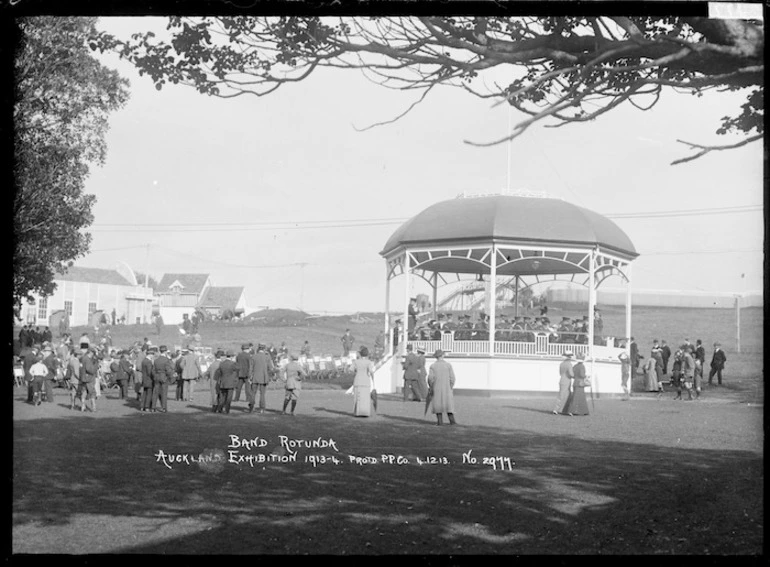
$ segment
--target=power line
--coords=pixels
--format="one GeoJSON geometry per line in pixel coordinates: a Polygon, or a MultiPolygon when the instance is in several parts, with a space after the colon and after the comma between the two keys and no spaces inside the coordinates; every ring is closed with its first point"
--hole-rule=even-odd
{"type": "MultiPolygon", "coordinates": [[[[244,223],[180,223],[176,224],[158,223],[132,224],[112,223],[96,224],[92,225],[92,232],[172,232],[176,233],[195,232],[280,231],[291,230],[304,230],[338,228],[364,228],[396,224],[405,222],[409,218],[382,218],[378,219],[357,220],[353,219],[326,221],[266,222],[244,223]]],[[[674,217],[678,216],[730,214],[763,211],[763,205],[745,205],[747,206],[726,207],[710,209],[689,209],[666,211],[656,211],[625,213],[612,213],[602,215],[608,218],[636,219],[674,217]]]]}
{"type": "Polygon", "coordinates": [[[746,205],[748,206],[726,207],[718,209],[692,209],[654,212],[632,213],[622,213],[608,214],[602,215],[608,218],[653,218],[711,214],[728,214],[759,211],[764,210],[762,205],[746,205]]]}

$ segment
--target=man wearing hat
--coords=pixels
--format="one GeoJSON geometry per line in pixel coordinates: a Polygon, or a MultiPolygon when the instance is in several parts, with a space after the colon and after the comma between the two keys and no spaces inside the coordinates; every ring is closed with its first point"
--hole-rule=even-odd
{"type": "Polygon", "coordinates": [[[408,314],[407,331],[409,336],[413,335],[415,331],[417,320],[419,313],[417,307],[417,301],[415,297],[411,297],[408,309],[408,314]]]}
{"type": "Polygon", "coordinates": [[[80,372],[78,390],[78,396],[81,400],[81,411],[85,411],[87,398],[91,400],[91,411],[96,412],[96,395],[95,384],[98,377],[98,365],[95,359],[96,351],[87,345],[81,345],[82,355],[80,359],[80,372]]]}
{"type": "Polygon", "coordinates": [[[59,362],[49,342],[43,349],[43,363],[46,367],[48,371],[44,381],[45,402],[54,403],[54,383],[59,366],[59,362]]]}
{"type": "Polygon", "coordinates": [[[226,358],[221,362],[215,373],[215,380],[219,385],[219,389],[220,393],[216,410],[217,413],[230,413],[230,408],[233,397],[233,390],[236,386],[238,382],[238,366],[235,360],[235,354],[232,350],[228,350],[225,354],[226,358]]]}
{"type": "Polygon", "coordinates": [[[193,398],[195,383],[202,376],[202,371],[198,357],[193,350],[188,348],[182,357],[180,365],[182,370],[181,375],[181,379],[183,383],[183,401],[190,402],[193,398]]]}
{"type": "Polygon", "coordinates": [[[446,313],[446,320],[443,325],[442,330],[446,332],[451,332],[456,331],[458,327],[456,322],[454,321],[452,313],[446,313]]]}
{"type": "MultiPolygon", "coordinates": [[[[234,402],[238,402],[241,396],[241,392],[248,380],[251,370],[252,357],[250,351],[249,353],[250,348],[249,344],[242,344],[241,350],[236,356],[235,361],[238,367],[238,382],[234,393],[233,400],[234,402]]],[[[251,406],[254,404],[250,396],[250,390],[247,386],[246,393],[247,400],[251,406]]]]}
{"type": "Polygon", "coordinates": [[[265,351],[265,344],[259,344],[256,352],[252,358],[248,389],[249,397],[249,413],[253,411],[255,403],[257,391],[259,392],[259,413],[264,414],[266,404],[265,399],[267,386],[273,376],[275,369],[272,359],[265,351]]]}
{"type": "Polygon", "coordinates": [[[559,388],[559,393],[552,414],[558,414],[563,410],[570,393],[570,387],[574,374],[572,367],[572,360],[573,354],[571,350],[566,350],[564,353],[564,360],[560,363],[559,370],[560,375],[559,388]]]}
{"type": "Polygon", "coordinates": [[[156,412],[167,412],[167,405],[168,385],[174,378],[175,371],[174,364],[168,356],[168,348],[164,345],[159,346],[159,354],[153,363],[153,404],[156,412]]]}
{"type": "Polygon", "coordinates": [[[141,385],[142,389],[141,408],[141,412],[150,412],[154,411],[154,361],[157,351],[153,346],[146,350],[145,356],[141,359],[141,385]]]}
{"type": "Polygon", "coordinates": [[[418,382],[420,371],[420,361],[418,355],[413,352],[413,348],[411,344],[407,344],[406,348],[407,352],[406,356],[402,365],[404,372],[403,378],[404,382],[403,391],[403,401],[407,402],[410,398],[415,401],[422,402],[422,397],[419,389],[418,382]]]}
{"type": "Polygon", "coordinates": [[[285,396],[283,406],[283,414],[287,413],[286,411],[290,401],[291,403],[291,416],[295,415],[295,411],[301,387],[301,381],[306,377],[306,373],[302,367],[298,362],[296,355],[290,355],[290,361],[286,366],[284,370],[285,390],[285,396]]]}
{"type": "Polygon", "coordinates": [[[222,359],[225,355],[224,351],[218,348],[215,353],[215,359],[207,369],[204,375],[209,380],[210,394],[210,401],[212,408],[212,413],[217,411],[219,392],[219,386],[216,377],[216,372],[220,365],[222,359]]]}
{"type": "Polygon", "coordinates": [[[713,378],[716,373],[718,380],[718,385],[722,386],[722,374],[726,361],[726,356],[724,352],[721,348],[721,344],[718,342],[714,342],[714,352],[712,356],[711,367],[708,380],[709,386],[713,385],[713,378]]]}
{"type": "Polygon", "coordinates": [[[454,412],[453,388],[455,383],[455,376],[451,364],[444,360],[444,350],[438,349],[433,353],[437,361],[430,366],[428,377],[428,383],[431,391],[430,408],[437,418],[437,425],[443,425],[443,413],[447,413],[447,415],[450,425],[455,425],[454,412]]]}
{"type": "Polygon", "coordinates": [[[129,381],[134,372],[133,366],[131,364],[128,360],[126,355],[126,351],[119,351],[119,359],[116,364],[115,362],[116,368],[114,372],[115,381],[119,388],[120,394],[120,399],[126,399],[128,392],[127,388],[129,381]]]}

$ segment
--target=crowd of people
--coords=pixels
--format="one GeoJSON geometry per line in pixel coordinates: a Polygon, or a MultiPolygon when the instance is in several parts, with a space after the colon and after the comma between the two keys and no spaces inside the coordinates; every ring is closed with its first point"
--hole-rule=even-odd
{"type": "MultiPolygon", "coordinates": [[[[534,342],[536,334],[547,334],[550,342],[576,344],[588,344],[589,316],[585,315],[580,318],[562,317],[560,322],[552,322],[547,313],[547,306],[543,306],[540,311],[540,316],[510,316],[503,314],[497,314],[495,324],[495,340],[510,341],[534,342]]],[[[436,319],[419,320],[419,314],[411,308],[415,300],[410,305],[407,333],[411,340],[440,340],[444,333],[452,333],[454,340],[489,340],[490,316],[483,312],[479,312],[475,321],[470,313],[460,314],[455,318],[455,313],[437,313],[436,319]]],[[[595,342],[600,344],[603,328],[603,319],[599,309],[594,309],[594,328],[595,342]]]]}

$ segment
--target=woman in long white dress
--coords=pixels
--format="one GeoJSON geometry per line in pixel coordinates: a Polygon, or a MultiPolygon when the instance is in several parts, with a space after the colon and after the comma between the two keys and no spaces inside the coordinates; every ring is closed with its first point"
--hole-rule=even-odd
{"type": "Polygon", "coordinates": [[[354,405],[354,416],[361,417],[369,417],[371,412],[371,393],[374,381],[374,364],[368,357],[369,353],[367,347],[362,346],[359,351],[360,356],[353,361],[353,365],[356,372],[353,383],[354,405]]]}

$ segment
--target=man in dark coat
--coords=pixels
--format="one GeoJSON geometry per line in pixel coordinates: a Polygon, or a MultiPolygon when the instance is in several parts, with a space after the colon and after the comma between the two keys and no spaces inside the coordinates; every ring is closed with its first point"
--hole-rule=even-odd
{"type": "Polygon", "coordinates": [[[119,387],[120,393],[120,399],[127,399],[127,389],[129,381],[134,372],[133,366],[131,364],[128,360],[125,351],[120,351],[119,355],[120,357],[116,364],[117,367],[114,373],[115,381],[119,387]]]}
{"type": "MultiPolygon", "coordinates": [[[[233,400],[234,402],[238,402],[241,396],[241,392],[248,380],[251,372],[252,356],[250,352],[250,345],[246,344],[242,344],[241,351],[237,355],[235,359],[236,364],[238,367],[238,382],[234,393],[233,400]]],[[[254,405],[253,399],[251,396],[251,390],[247,385],[246,390],[246,397],[251,409],[254,405]]]]}
{"type": "Polygon", "coordinates": [[[43,349],[43,363],[49,371],[44,381],[44,387],[46,402],[50,403],[54,403],[54,384],[58,368],[59,368],[59,362],[51,347],[48,346],[43,349]]]}
{"type": "Polygon", "coordinates": [[[156,411],[167,412],[167,403],[168,385],[174,378],[175,371],[174,364],[167,355],[167,348],[164,344],[159,347],[159,354],[153,364],[153,404],[156,411]]]}
{"type": "Polygon", "coordinates": [[[219,395],[217,409],[217,413],[230,413],[230,408],[233,397],[233,391],[238,382],[238,366],[235,360],[235,353],[231,350],[226,351],[226,357],[215,371],[215,379],[219,385],[219,395]]]}
{"type": "Polygon", "coordinates": [[[714,352],[712,357],[710,374],[709,372],[708,384],[712,385],[714,375],[716,374],[718,379],[718,385],[722,386],[722,374],[726,361],[726,356],[724,352],[721,348],[721,344],[717,342],[714,345],[714,352]]]}
{"type": "Polygon", "coordinates": [[[154,360],[156,353],[155,349],[149,348],[146,352],[144,357],[141,361],[141,383],[142,387],[141,408],[141,412],[152,412],[154,408],[153,402],[154,372],[154,360]]]}
{"type": "Polygon", "coordinates": [[[409,401],[410,397],[415,401],[422,402],[422,395],[419,386],[419,380],[421,368],[421,362],[417,354],[413,353],[413,348],[411,344],[407,344],[406,348],[407,352],[403,365],[404,374],[403,401],[409,401]]]}
{"type": "Polygon", "coordinates": [[[696,342],[695,355],[695,359],[700,361],[702,366],[705,366],[706,354],[705,347],[703,347],[701,339],[697,339],[696,342]]]}
{"type": "Polygon", "coordinates": [[[263,414],[265,410],[265,396],[268,383],[272,380],[275,369],[271,357],[266,353],[264,344],[259,344],[256,352],[252,359],[249,378],[249,388],[251,392],[249,410],[251,412],[254,406],[257,390],[259,393],[259,413],[263,414]]]}

